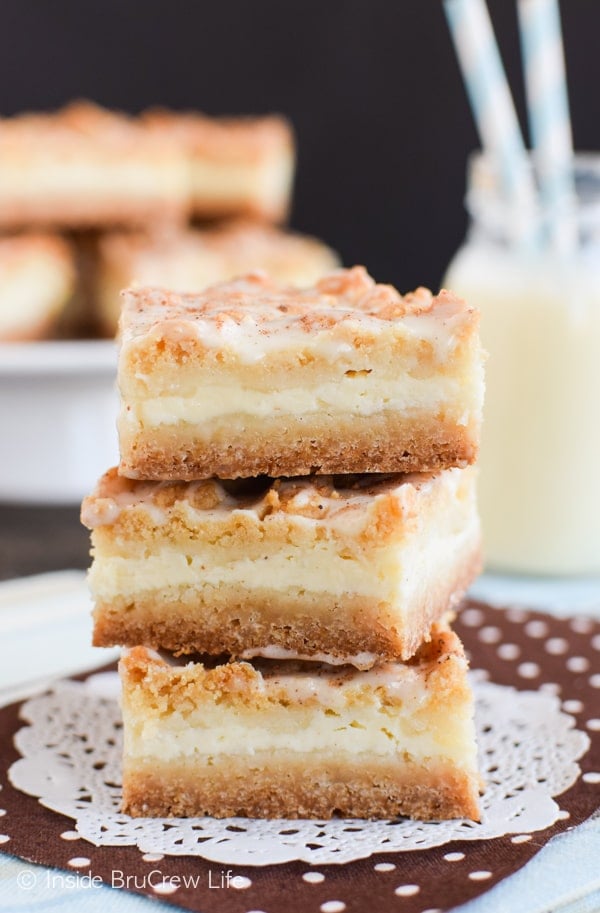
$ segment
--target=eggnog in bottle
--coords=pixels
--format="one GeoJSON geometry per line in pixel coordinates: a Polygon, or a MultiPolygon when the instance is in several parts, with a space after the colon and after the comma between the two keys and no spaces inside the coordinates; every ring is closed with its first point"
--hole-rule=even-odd
{"type": "Polygon", "coordinates": [[[578,248],[562,255],[541,241],[532,244],[516,243],[510,229],[518,216],[500,200],[491,170],[480,157],[471,162],[467,205],[472,221],[467,239],[452,261],[443,283],[480,309],[482,342],[489,354],[486,370],[486,397],[480,467],[480,503],[487,566],[491,569],[544,574],[600,574],[600,157],[589,155],[576,157],[578,248]]]}

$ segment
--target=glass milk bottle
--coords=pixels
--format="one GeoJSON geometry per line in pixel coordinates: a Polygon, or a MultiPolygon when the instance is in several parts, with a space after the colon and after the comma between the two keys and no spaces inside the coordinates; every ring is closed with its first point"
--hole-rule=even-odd
{"type": "Polygon", "coordinates": [[[558,253],[547,243],[516,243],[513,232],[522,215],[503,201],[493,169],[484,157],[476,155],[470,162],[466,203],[471,219],[467,238],[450,264],[443,283],[481,310],[481,339],[489,355],[486,367],[486,399],[480,463],[480,498],[486,565],[489,569],[538,574],[600,574],[600,155],[579,155],[575,165],[578,247],[571,253],[558,253]]]}

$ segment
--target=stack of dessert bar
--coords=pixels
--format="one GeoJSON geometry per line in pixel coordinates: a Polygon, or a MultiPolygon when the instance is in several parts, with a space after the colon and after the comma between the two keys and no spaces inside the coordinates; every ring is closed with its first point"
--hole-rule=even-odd
{"type": "Polygon", "coordinates": [[[95,601],[94,644],[127,646],[120,665],[124,722],[124,810],[138,816],[195,815],[277,817],[478,817],[478,778],[472,700],[462,646],[448,619],[479,567],[480,535],[473,484],[484,385],[477,313],[447,291],[435,296],[423,289],[404,297],[356,268],[331,273],[307,290],[290,290],[259,273],[184,296],[158,288],[134,288],[124,292],[120,347],[120,467],[109,471],[82,506],[82,521],[91,529],[94,558],[89,582],[95,601]]]}
{"type": "Polygon", "coordinates": [[[56,112],[0,118],[0,341],[115,334],[118,315],[118,290],[132,283],[165,285],[176,290],[198,289],[260,266],[285,283],[309,284],[337,265],[336,255],[324,244],[273,226],[285,220],[289,208],[294,169],[294,145],[291,127],[283,117],[209,118],[199,113],[147,112],[134,118],[84,102],[76,102],[56,112]]]}

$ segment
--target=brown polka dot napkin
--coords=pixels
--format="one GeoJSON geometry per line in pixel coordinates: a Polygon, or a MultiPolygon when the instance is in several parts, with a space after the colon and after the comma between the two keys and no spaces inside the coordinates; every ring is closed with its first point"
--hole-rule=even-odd
{"type": "Polygon", "coordinates": [[[11,737],[22,725],[17,704],[0,710],[0,838],[2,849],[26,860],[102,878],[105,882],[167,901],[198,913],[344,913],[370,913],[375,910],[415,913],[447,911],[479,895],[523,866],[551,837],[587,819],[600,805],[600,624],[584,617],[565,620],[515,608],[499,609],[469,601],[454,626],[470,652],[472,668],[486,669],[492,681],[525,690],[545,686],[559,694],[565,709],[576,717],[578,727],[588,732],[592,746],[580,761],[583,776],[558,799],[563,815],[552,827],[532,835],[513,835],[486,841],[456,842],[424,851],[383,854],[349,864],[312,867],[300,862],[262,868],[226,866],[193,857],[162,857],[142,853],[135,847],[95,847],[77,837],[70,819],[43,808],[36,799],[13,790],[7,779],[7,769],[18,756],[11,737]]]}

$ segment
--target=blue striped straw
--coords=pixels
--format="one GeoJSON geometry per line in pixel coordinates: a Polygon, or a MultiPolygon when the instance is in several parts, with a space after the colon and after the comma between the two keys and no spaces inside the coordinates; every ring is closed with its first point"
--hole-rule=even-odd
{"type": "Polygon", "coordinates": [[[525,68],[525,80],[531,136],[540,183],[543,206],[549,218],[549,231],[554,247],[563,252],[573,250],[577,242],[576,201],[573,173],[573,152],[559,7],[558,0],[518,0],[518,12],[522,50],[525,68]]]}
{"type": "Polygon", "coordinates": [[[485,0],[444,0],[444,7],[458,59],[483,148],[498,168],[503,192],[514,208],[516,216],[510,223],[517,241],[532,241],[536,236],[536,192],[520,127],[485,0]]]}

